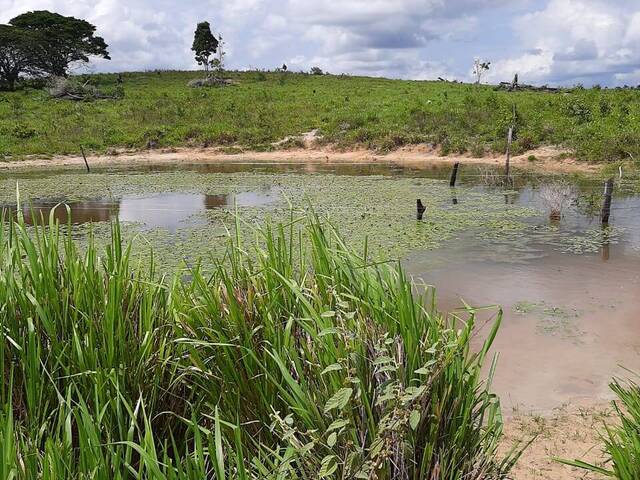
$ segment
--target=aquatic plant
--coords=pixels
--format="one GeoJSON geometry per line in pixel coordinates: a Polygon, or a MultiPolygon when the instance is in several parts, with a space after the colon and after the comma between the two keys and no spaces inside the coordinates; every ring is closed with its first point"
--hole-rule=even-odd
{"type": "Polygon", "coordinates": [[[480,373],[500,323],[499,317],[478,349],[470,350],[476,313],[471,309],[458,317],[445,317],[436,311],[430,291],[419,293],[397,265],[370,262],[366,247],[361,255],[349,249],[334,228],[311,215],[254,231],[257,241],[251,248],[241,241],[238,227],[230,238],[226,254],[208,277],[195,265],[188,278],[157,275],[153,257],[142,268],[131,265],[131,246],[123,242],[119,225],[112,223],[109,243],[103,252],[91,241],[81,250],[73,239],[73,228],[64,235],[51,214],[48,225],[28,228],[20,218],[15,222],[0,222],[0,372],[0,477],[5,478],[75,478],[120,479],[255,478],[504,479],[520,452],[514,450],[503,459],[495,453],[503,430],[499,399],[490,391],[495,359],[485,381],[480,373]]]}
{"type": "Polygon", "coordinates": [[[554,182],[556,183],[545,184],[540,187],[539,192],[540,199],[549,213],[550,218],[553,220],[560,220],[567,208],[571,206],[576,201],[578,194],[577,190],[572,184],[565,182],[554,182]]]}

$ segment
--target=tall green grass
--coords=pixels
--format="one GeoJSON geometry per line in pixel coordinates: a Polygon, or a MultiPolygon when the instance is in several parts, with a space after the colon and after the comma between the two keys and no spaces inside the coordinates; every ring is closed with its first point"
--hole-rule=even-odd
{"type": "Polygon", "coordinates": [[[113,224],[111,243],[103,253],[91,244],[81,250],[56,224],[28,228],[22,221],[3,221],[0,231],[0,372],[0,477],[20,479],[235,478],[350,478],[456,480],[504,478],[519,454],[497,457],[502,428],[499,402],[481,371],[499,324],[499,318],[483,344],[471,351],[475,312],[456,319],[440,316],[429,293],[420,293],[397,265],[375,264],[350,250],[332,227],[311,216],[256,232],[256,245],[247,251],[237,234],[211,277],[195,269],[189,276],[159,277],[151,264],[143,267],[131,265],[129,246],[122,243],[118,224],[113,224]]]}
{"type": "Polygon", "coordinates": [[[640,386],[631,379],[625,382],[616,379],[609,385],[618,398],[613,404],[613,408],[619,419],[619,424],[615,426],[604,425],[603,439],[606,461],[604,466],[589,464],[579,460],[571,461],[561,460],[564,463],[620,480],[636,480],[640,478],[640,386]]]}

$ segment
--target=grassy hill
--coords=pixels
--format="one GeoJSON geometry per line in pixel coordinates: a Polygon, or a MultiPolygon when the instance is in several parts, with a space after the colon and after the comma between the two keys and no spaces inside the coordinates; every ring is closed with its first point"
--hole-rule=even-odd
{"type": "MultiPolygon", "coordinates": [[[[81,144],[89,150],[104,152],[113,147],[144,148],[148,146],[226,146],[231,151],[236,148],[271,149],[271,143],[319,127],[325,142],[346,148],[360,145],[385,152],[408,144],[431,143],[441,146],[443,153],[466,152],[479,156],[491,151],[504,151],[506,132],[512,120],[514,104],[517,116],[515,150],[521,152],[543,145],[557,145],[572,149],[580,160],[603,162],[640,157],[640,90],[573,89],[557,93],[494,91],[493,87],[439,82],[407,81],[373,78],[252,72],[227,74],[236,84],[221,88],[189,88],[187,82],[202,75],[196,72],[147,72],[123,74],[123,99],[82,102],[51,99],[44,90],[26,88],[15,92],[0,92],[0,156],[6,158],[30,155],[77,153],[81,144]]],[[[107,90],[116,88],[116,75],[94,75],[85,78],[93,85],[107,90]]]]}

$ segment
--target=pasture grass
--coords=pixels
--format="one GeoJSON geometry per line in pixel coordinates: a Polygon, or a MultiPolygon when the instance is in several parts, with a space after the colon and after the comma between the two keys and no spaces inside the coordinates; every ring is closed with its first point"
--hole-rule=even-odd
{"type": "MultiPolygon", "coordinates": [[[[124,73],[121,88],[112,73],[85,77],[98,88],[123,90],[125,98],[84,102],[50,99],[45,91],[26,87],[16,92],[0,92],[0,155],[8,159],[29,155],[78,154],[80,145],[98,154],[120,147],[136,149],[181,146],[220,146],[231,152],[244,148],[270,151],[273,142],[318,128],[325,142],[343,148],[361,146],[385,152],[407,145],[429,143],[440,147],[443,154],[470,153],[477,156],[506,150],[506,131],[513,121],[513,106],[516,113],[514,152],[521,153],[542,145],[556,145],[572,150],[579,159],[597,162],[633,161],[640,158],[640,90],[572,89],[558,93],[493,91],[493,87],[443,82],[394,80],[379,78],[285,73],[231,72],[226,75],[236,84],[222,88],[189,88],[187,82],[202,75],[198,72],[157,72],[124,73]]],[[[291,141],[277,148],[298,147],[301,142],[291,141]]]]}
{"type": "Polygon", "coordinates": [[[495,365],[488,353],[500,323],[500,311],[481,342],[473,348],[475,311],[453,318],[439,314],[431,291],[421,292],[395,264],[370,262],[366,251],[353,253],[334,229],[311,214],[256,231],[256,246],[244,248],[238,234],[231,236],[226,256],[210,276],[194,267],[188,278],[157,275],[152,259],[142,269],[131,265],[130,247],[122,241],[119,225],[113,223],[110,243],[103,252],[92,245],[78,249],[71,232],[64,235],[51,214],[48,225],[28,228],[19,216],[16,222],[1,222],[0,241],[0,477],[20,479],[117,479],[258,478],[505,479],[520,450],[499,459],[496,450],[503,430],[499,399],[491,393],[491,378],[495,365]],[[490,367],[487,379],[480,369],[488,361],[490,367]]]}

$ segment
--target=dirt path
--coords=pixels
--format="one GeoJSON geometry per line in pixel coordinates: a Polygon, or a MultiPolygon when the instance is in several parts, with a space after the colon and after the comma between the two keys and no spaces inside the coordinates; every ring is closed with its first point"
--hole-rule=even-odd
{"type": "MultiPolygon", "coordinates": [[[[428,168],[434,165],[458,162],[469,164],[502,166],[505,160],[504,156],[487,156],[480,158],[468,156],[440,156],[438,151],[425,145],[417,145],[382,154],[368,150],[337,151],[331,148],[316,149],[279,150],[268,152],[246,152],[230,154],[216,148],[181,148],[135,151],[119,151],[112,155],[88,155],[89,165],[94,166],[144,164],[177,164],[243,162],[286,163],[307,163],[311,165],[319,163],[390,163],[417,168],[428,168]]],[[[600,170],[600,166],[576,161],[557,148],[543,147],[512,158],[511,163],[514,167],[561,173],[572,172],[594,173],[600,170]]],[[[82,157],[78,156],[29,157],[25,159],[0,163],[0,171],[5,170],[52,167],[85,166],[82,157]]]]}
{"type": "Polygon", "coordinates": [[[599,434],[603,429],[603,422],[607,421],[609,425],[616,422],[616,417],[612,415],[612,409],[610,403],[594,403],[576,402],[541,415],[515,412],[513,417],[506,419],[505,432],[502,448],[506,452],[517,440],[536,438],[520,459],[511,475],[514,480],[603,480],[607,477],[598,475],[554,461],[553,457],[571,460],[577,459],[599,465],[603,463],[602,442],[599,434]]]}

